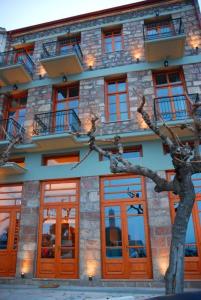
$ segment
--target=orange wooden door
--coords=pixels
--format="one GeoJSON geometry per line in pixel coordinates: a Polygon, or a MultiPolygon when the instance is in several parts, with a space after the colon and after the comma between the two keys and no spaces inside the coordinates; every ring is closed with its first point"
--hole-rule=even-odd
{"type": "Polygon", "coordinates": [[[78,278],[78,213],[79,215],[78,198],[79,191],[78,180],[74,181],[46,182],[42,184],[42,197],[40,213],[39,245],[38,250],[37,276],[41,278],[78,278]]]}
{"type": "Polygon", "coordinates": [[[20,207],[21,201],[22,185],[9,185],[5,186],[0,186],[0,276],[4,276],[9,277],[15,276],[16,270],[16,266],[17,250],[19,234],[20,218],[20,207]]]}
{"type": "MultiPolygon", "coordinates": [[[[193,176],[193,182],[195,187],[196,195],[196,199],[193,208],[191,216],[189,220],[186,236],[185,247],[185,264],[184,262],[185,278],[188,279],[201,279],[201,199],[201,174],[197,174],[193,176]]],[[[169,193],[170,202],[171,216],[173,222],[175,215],[176,211],[179,204],[179,198],[172,193],[169,193]]],[[[168,172],[168,177],[171,178],[174,173],[172,172],[168,172]]]]}
{"type": "Polygon", "coordinates": [[[105,177],[101,179],[101,195],[102,217],[102,261],[103,277],[109,279],[114,279],[123,278],[127,279],[152,278],[151,259],[148,232],[148,221],[143,178],[128,175],[126,176],[105,177]]]}

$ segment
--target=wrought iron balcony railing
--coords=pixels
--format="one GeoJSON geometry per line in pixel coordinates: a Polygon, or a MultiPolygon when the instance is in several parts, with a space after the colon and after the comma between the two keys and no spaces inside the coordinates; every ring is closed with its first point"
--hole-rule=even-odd
{"type": "Polygon", "coordinates": [[[34,63],[31,58],[24,49],[17,49],[15,50],[9,51],[0,53],[0,68],[19,64],[24,66],[24,67],[28,73],[33,77],[34,63]]]}
{"type": "Polygon", "coordinates": [[[24,139],[25,134],[25,130],[23,126],[21,125],[16,121],[12,118],[8,118],[10,119],[4,119],[0,120],[0,140],[11,140],[15,138],[19,135],[20,135],[22,140],[24,139]]]}
{"type": "Polygon", "coordinates": [[[184,28],[181,17],[176,19],[162,20],[157,22],[144,24],[143,29],[144,40],[146,41],[150,41],[160,39],[177,36],[184,34],[184,28]]]}
{"type": "Polygon", "coordinates": [[[50,42],[43,44],[43,51],[41,55],[41,57],[42,59],[47,58],[65,55],[72,54],[76,54],[81,64],[82,64],[83,60],[83,56],[79,43],[77,39],[73,39],[69,40],[70,39],[66,40],[57,41],[53,42],[50,42]]]}
{"type": "Polygon", "coordinates": [[[34,120],[33,134],[36,135],[46,135],[63,133],[68,132],[78,132],[80,131],[81,123],[77,115],[73,109],[68,109],[70,110],[64,110],[53,112],[44,113],[38,114],[35,115],[34,120]]]}
{"type": "MultiPolygon", "coordinates": [[[[201,100],[199,97],[199,94],[191,94],[187,96],[185,95],[177,95],[169,97],[163,97],[155,98],[154,103],[154,116],[156,121],[166,121],[183,120],[191,117],[192,105],[192,103],[196,103],[201,100]],[[188,96],[190,99],[190,101],[189,101],[188,96]]],[[[198,108],[197,113],[201,118],[201,108],[198,108]]]]}

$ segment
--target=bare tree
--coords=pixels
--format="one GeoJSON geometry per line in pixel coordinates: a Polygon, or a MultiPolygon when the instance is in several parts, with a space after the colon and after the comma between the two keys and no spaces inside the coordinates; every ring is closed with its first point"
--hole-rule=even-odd
{"type": "Polygon", "coordinates": [[[143,96],[138,111],[147,125],[161,140],[164,145],[168,146],[172,160],[173,165],[175,170],[175,174],[173,179],[169,181],[161,177],[154,171],[148,168],[139,165],[135,165],[122,157],[123,151],[123,147],[118,136],[114,137],[114,143],[117,148],[117,153],[115,154],[101,148],[96,142],[95,134],[96,130],[96,124],[98,117],[93,117],[91,121],[91,128],[87,135],[89,136],[89,151],[88,155],[92,150],[110,159],[110,169],[112,173],[131,173],[144,176],[150,178],[155,184],[155,191],[159,193],[165,191],[170,191],[179,196],[180,201],[177,209],[176,214],[172,228],[172,236],[169,259],[169,265],[165,275],[166,287],[166,294],[171,294],[183,292],[184,286],[184,262],[185,240],[188,223],[191,214],[195,199],[195,191],[192,179],[192,175],[201,172],[201,159],[199,149],[201,130],[201,120],[199,117],[199,107],[201,106],[201,102],[192,103],[188,96],[186,95],[190,108],[192,116],[192,122],[189,124],[183,124],[179,127],[182,129],[187,128],[192,132],[194,147],[190,147],[188,143],[183,144],[180,140],[168,126],[164,124],[167,134],[162,133],[162,130],[157,126],[156,122],[152,121],[148,114],[144,109],[145,97],[143,96]]]}

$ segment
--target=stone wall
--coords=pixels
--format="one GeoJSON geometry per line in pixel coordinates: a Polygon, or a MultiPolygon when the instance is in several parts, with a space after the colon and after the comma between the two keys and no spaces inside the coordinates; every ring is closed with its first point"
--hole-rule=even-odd
{"type": "Polygon", "coordinates": [[[88,280],[88,276],[91,275],[96,279],[101,279],[101,249],[100,242],[101,244],[100,235],[100,211],[99,188],[99,177],[83,177],[81,179],[80,202],[80,234],[79,238],[80,244],[80,250],[79,254],[80,258],[80,279],[88,280]]]}
{"type": "Polygon", "coordinates": [[[20,277],[21,272],[26,273],[26,278],[31,278],[35,277],[36,266],[37,244],[38,227],[39,219],[40,192],[39,185],[38,181],[24,182],[23,195],[21,207],[21,213],[20,228],[18,248],[17,258],[16,277],[20,277]]]}

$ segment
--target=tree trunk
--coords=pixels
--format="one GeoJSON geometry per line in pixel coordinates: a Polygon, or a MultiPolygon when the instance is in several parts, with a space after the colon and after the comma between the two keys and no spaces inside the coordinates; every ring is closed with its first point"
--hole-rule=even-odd
{"type": "Polygon", "coordinates": [[[181,193],[179,194],[180,200],[179,206],[178,206],[174,222],[172,229],[172,238],[170,250],[169,265],[165,275],[166,287],[166,294],[182,293],[184,289],[184,260],[185,240],[189,218],[190,218],[193,206],[195,199],[195,193],[193,184],[191,176],[192,176],[191,170],[187,168],[181,168],[177,174],[180,175],[176,175],[180,185],[181,189],[181,193]]]}

